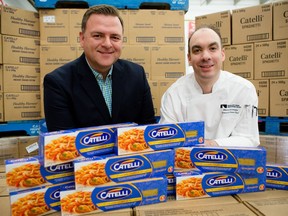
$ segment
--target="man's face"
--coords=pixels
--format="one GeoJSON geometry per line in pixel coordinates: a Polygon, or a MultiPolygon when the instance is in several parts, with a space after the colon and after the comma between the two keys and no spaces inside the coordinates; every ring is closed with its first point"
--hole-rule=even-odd
{"type": "Polygon", "coordinates": [[[101,15],[97,14],[92,14],[89,18],[87,22],[85,32],[80,32],[80,44],[84,51],[87,59],[92,68],[101,73],[107,73],[113,64],[117,61],[121,54],[122,47],[123,29],[119,20],[118,17],[101,15]]]}
{"type": "Polygon", "coordinates": [[[225,55],[223,50],[221,47],[221,42],[219,37],[216,32],[212,30],[207,28],[202,28],[204,29],[200,29],[193,34],[190,40],[190,55],[188,52],[188,58],[189,64],[193,67],[196,78],[203,80],[214,82],[218,78],[222,65],[222,63],[225,59],[225,55]]]}

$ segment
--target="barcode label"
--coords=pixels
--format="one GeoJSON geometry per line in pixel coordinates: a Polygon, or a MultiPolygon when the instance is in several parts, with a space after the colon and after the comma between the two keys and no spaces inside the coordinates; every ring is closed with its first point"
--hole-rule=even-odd
{"type": "Polygon", "coordinates": [[[156,38],[154,37],[137,37],[136,39],[136,43],[137,42],[149,43],[156,42],[156,38]]]}
{"type": "Polygon", "coordinates": [[[167,43],[183,43],[184,40],[183,37],[165,37],[164,41],[167,43]]]}
{"type": "Polygon", "coordinates": [[[47,40],[47,42],[52,43],[61,43],[68,42],[68,37],[48,37],[47,40]]]}
{"type": "Polygon", "coordinates": [[[265,115],[266,113],[266,109],[258,109],[258,115],[265,115]]]}
{"type": "Polygon", "coordinates": [[[19,34],[23,35],[30,36],[40,37],[40,32],[38,31],[33,30],[25,29],[20,28],[19,30],[19,34]]]}
{"type": "Polygon", "coordinates": [[[283,77],[285,76],[285,72],[284,70],[281,70],[277,71],[262,71],[261,73],[261,77],[283,77]]]}
{"type": "Polygon", "coordinates": [[[39,58],[25,57],[19,57],[19,61],[22,63],[33,64],[40,64],[40,59],[39,58]]]}
{"type": "Polygon", "coordinates": [[[34,143],[26,147],[27,154],[28,153],[30,153],[35,151],[39,149],[39,146],[37,142],[34,143]]]}
{"type": "Polygon", "coordinates": [[[263,34],[259,34],[251,35],[247,35],[247,41],[249,41],[262,40],[269,39],[269,33],[265,33],[263,34]]]}
{"type": "Polygon", "coordinates": [[[243,72],[239,73],[234,73],[237,75],[247,79],[247,78],[251,78],[251,73],[249,72],[243,72]]]}
{"type": "Polygon", "coordinates": [[[41,117],[40,112],[22,112],[21,115],[22,118],[26,118],[37,117],[41,117]]]}
{"type": "Polygon", "coordinates": [[[165,78],[178,78],[184,75],[184,73],[182,72],[165,72],[165,78]]]}
{"type": "Polygon", "coordinates": [[[21,85],[21,91],[40,91],[40,85],[21,85]]]}

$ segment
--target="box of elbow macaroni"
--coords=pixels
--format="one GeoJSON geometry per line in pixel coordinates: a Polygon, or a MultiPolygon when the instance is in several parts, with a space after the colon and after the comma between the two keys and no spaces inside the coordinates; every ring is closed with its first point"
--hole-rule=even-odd
{"type": "Polygon", "coordinates": [[[266,180],[266,173],[256,175],[233,173],[217,172],[213,172],[199,173],[197,170],[194,174],[193,171],[174,173],[176,180],[176,200],[180,200],[219,196],[234,194],[253,192],[259,192],[265,190],[266,180]]]}
{"type": "Polygon", "coordinates": [[[61,210],[62,216],[83,215],[81,214],[94,213],[120,209],[125,208],[129,208],[137,206],[158,203],[167,201],[167,180],[164,176],[160,178],[149,178],[136,181],[121,183],[114,185],[107,186],[103,186],[78,190],[62,191],[60,192],[61,202],[61,210]]]}
{"type": "Polygon", "coordinates": [[[14,159],[6,160],[5,163],[6,181],[8,188],[10,192],[23,191],[31,190],[31,189],[44,186],[59,184],[71,181],[74,181],[74,167],[72,162],[56,165],[45,167],[41,165],[38,157],[30,157],[26,158],[14,159]]]}
{"type": "Polygon", "coordinates": [[[267,169],[266,178],[267,178],[266,183],[266,187],[268,188],[272,188],[280,190],[288,190],[288,165],[272,164],[268,164],[266,165],[267,169]]]}
{"type": "Polygon", "coordinates": [[[60,191],[72,190],[76,188],[74,182],[69,182],[67,183],[61,184],[44,187],[35,188],[32,190],[24,192],[14,192],[10,193],[11,213],[12,216],[29,215],[46,215],[55,212],[61,211],[60,200],[60,191]]]}
{"type": "Polygon", "coordinates": [[[171,124],[156,124],[137,126],[130,126],[119,128],[117,128],[117,144],[115,152],[119,155],[129,154],[141,152],[153,151],[189,146],[193,146],[204,143],[204,121],[197,122],[187,122],[171,124]]]}
{"type": "Polygon", "coordinates": [[[196,147],[182,147],[175,149],[175,169],[187,169],[196,168],[204,172],[227,172],[231,173],[252,174],[261,174],[266,172],[266,150],[261,147],[202,147],[204,146],[199,147],[195,146],[196,147]]]}
{"type": "Polygon", "coordinates": [[[39,136],[39,152],[40,156],[44,160],[40,162],[43,163],[45,167],[64,163],[73,161],[77,159],[83,158],[87,158],[99,155],[103,155],[113,153],[116,140],[116,128],[131,125],[137,125],[134,123],[124,123],[122,124],[106,125],[94,127],[81,128],[68,130],[40,133],[39,136]]]}
{"type": "Polygon", "coordinates": [[[174,150],[163,150],[161,151],[149,152],[147,153],[122,156],[109,157],[101,159],[81,159],[74,162],[74,168],[76,189],[78,190],[83,188],[92,187],[96,187],[106,185],[111,185],[117,183],[130,181],[147,178],[160,177],[164,176],[167,174],[172,174],[174,170],[174,150]]]}

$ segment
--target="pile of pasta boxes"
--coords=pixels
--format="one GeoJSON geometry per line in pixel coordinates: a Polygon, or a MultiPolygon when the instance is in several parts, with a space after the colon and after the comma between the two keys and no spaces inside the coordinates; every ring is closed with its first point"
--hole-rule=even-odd
{"type": "Polygon", "coordinates": [[[261,148],[236,148],[204,147],[204,121],[172,124],[137,125],[132,123],[103,126],[44,133],[39,135],[39,156],[35,157],[6,160],[6,170],[7,184],[10,191],[11,209],[12,215],[41,215],[56,211],[61,211],[62,216],[77,215],[100,212],[144,205],[167,201],[167,197],[172,196],[179,200],[249,192],[264,191],[266,184],[266,151],[261,148]]]}

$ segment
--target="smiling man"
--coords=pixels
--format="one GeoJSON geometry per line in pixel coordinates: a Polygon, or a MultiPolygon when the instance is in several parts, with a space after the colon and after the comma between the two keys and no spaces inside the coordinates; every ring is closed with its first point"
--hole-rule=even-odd
{"type": "Polygon", "coordinates": [[[221,70],[223,61],[225,60],[225,54],[221,42],[221,36],[219,32],[211,27],[207,26],[203,26],[193,32],[188,41],[188,56],[189,65],[193,67],[193,72],[186,75],[178,79],[165,93],[162,98],[161,105],[161,114],[160,123],[171,123],[193,121],[205,121],[205,145],[216,146],[259,146],[258,116],[257,113],[258,99],[255,88],[251,82],[241,77],[226,71],[221,70]]]}
{"type": "Polygon", "coordinates": [[[44,77],[44,106],[45,118],[48,131],[52,131],[93,126],[130,122],[141,124],[155,123],[156,122],[150,89],[146,77],[143,67],[137,64],[127,61],[119,59],[121,54],[124,26],[123,21],[115,7],[107,5],[98,5],[88,9],[83,17],[80,35],[80,44],[84,51],[82,55],[77,59],[58,68],[44,77]]]}

